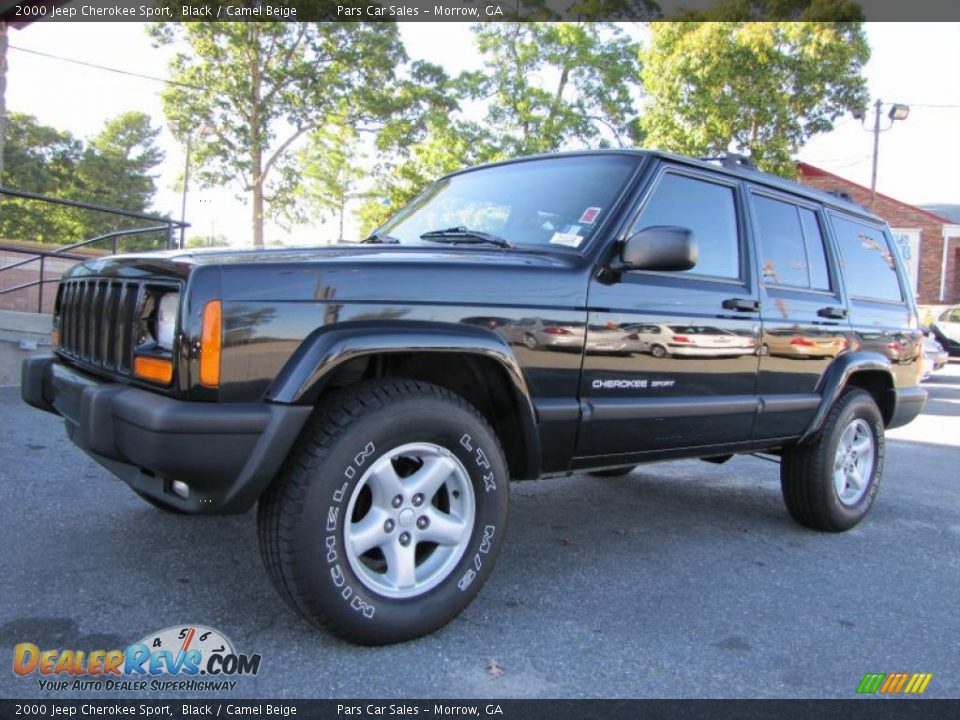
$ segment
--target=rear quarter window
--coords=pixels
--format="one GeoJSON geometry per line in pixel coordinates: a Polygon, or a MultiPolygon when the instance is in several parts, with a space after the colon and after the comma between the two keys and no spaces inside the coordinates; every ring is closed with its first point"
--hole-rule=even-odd
{"type": "Polygon", "coordinates": [[[889,302],[903,302],[903,295],[896,264],[896,257],[882,228],[839,215],[830,214],[839,247],[841,263],[848,293],[856,298],[889,302]]]}

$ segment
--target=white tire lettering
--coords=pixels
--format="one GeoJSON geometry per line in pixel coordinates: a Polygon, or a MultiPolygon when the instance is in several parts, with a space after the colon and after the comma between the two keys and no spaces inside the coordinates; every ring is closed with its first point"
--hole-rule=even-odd
{"type": "Polygon", "coordinates": [[[485,491],[489,493],[496,490],[496,484],[494,480],[494,474],[492,471],[487,474],[483,476],[484,483],[485,487],[485,491]]]}

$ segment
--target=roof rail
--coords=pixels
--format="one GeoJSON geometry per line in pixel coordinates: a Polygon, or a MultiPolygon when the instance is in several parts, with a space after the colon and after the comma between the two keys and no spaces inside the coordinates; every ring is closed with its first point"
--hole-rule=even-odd
{"type": "Polygon", "coordinates": [[[848,202],[855,203],[854,199],[850,193],[846,191],[838,189],[832,189],[825,192],[830,195],[846,201],[848,202]]]}
{"type": "Polygon", "coordinates": [[[727,153],[717,156],[701,157],[700,160],[706,162],[718,162],[721,166],[731,168],[744,168],[757,170],[757,166],[753,161],[751,157],[742,154],[732,153],[727,153]]]}

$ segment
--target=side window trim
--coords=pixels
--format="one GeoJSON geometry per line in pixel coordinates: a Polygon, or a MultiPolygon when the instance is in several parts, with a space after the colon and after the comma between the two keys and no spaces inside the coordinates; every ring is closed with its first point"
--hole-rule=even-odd
{"type": "Polygon", "coordinates": [[[750,202],[751,225],[759,264],[760,282],[762,287],[785,292],[821,295],[825,297],[842,298],[839,273],[840,257],[835,251],[830,236],[827,221],[823,214],[824,208],[816,202],[803,198],[786,194],[764,186],[747,183],[746,189],[750,202]],[[755,197],[763,197],[788,204],[796,208],[798,220],[804,240],[804,251],[806,255],[808,280],[811,284],[806,287],[776,283],[769,283],[764,280],[762,264],[763,260],[762,245],[763,241],[760,232],[758,212],[753,201],[755,197]],[[806,209],[813,213],[818,226],[830,287],[826,289],[812,287],[812,280],[809,263],[810,259],[811,243],[816,243],[816,238],[808,239],[800,214],[800,209],[806,209]]]}
{"type": "Polygon", "coordinates": [[[706,182],[728,188],[732,191],[737,229],[737,237],[739,277],[733,278],[689,272],[682,273],[641,270],[628,271],[628,275],[653,275],[672,278],[688,282],[705,282],[741,286],[749,289],[751,284],[750,252],[747,237],[747,218],[741,193],[742,187],[740,181],[734,178],[718,176],[692,168],[669,164],[661,164],[655,171],[651,180],[629,213],[620,242],[625,241],[634,230],[649,202],[667,175],[673,175],[699,181],[706,182]]]}
{"type": "Polygon", "coordinates": [[[831,208],[827,212],[831,227],[831,231],[834,236],[838,251],[837,265],[843,279],[847,296],[852,300],[887,305],[901,306],[905,305],[909,306],[909,283],[905,281],[902,271],[901,263],[895,262],[894,269],[900,296],[899,300],[870,296],[858,295],[853,292],[847,278],[847,270],[843,261],[841,240],[833,222],[836,219],[864,226],[878,233],[887,244],[887,249],[895,257],[899,257],[896,253],[893,239],[886,227],[872,220],[831,208]]]}

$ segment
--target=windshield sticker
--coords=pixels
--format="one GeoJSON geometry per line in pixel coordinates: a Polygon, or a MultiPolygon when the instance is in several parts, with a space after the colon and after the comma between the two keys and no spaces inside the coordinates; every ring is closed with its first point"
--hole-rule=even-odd
{"type": "Polygon", "coordinates": [[[590,224],[594,223],[602,208],[598,207],[588,207],[580,217],[579,222],[585,224],[590,224]]]}
{"type": "Polygon", "coordinates": [[[549,242],[552,244],[557,244],[577,248],[582,242],[584,238],[576,234],[564,232],[557,232],[552,235],[549,242]]]}

